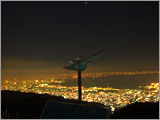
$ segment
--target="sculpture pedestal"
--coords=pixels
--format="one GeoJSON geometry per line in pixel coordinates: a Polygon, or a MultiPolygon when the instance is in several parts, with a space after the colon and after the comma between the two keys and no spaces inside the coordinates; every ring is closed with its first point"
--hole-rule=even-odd
{"type": "Polygon", "coordinates": [[[79,69],[78,74],[78,100],[81,101],[81,97],[82,93],[81,88],[81,71],[79,69]]]}

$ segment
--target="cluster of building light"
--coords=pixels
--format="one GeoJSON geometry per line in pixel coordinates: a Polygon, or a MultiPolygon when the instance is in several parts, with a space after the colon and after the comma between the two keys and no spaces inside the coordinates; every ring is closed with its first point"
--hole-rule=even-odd
{"type": "Polygon", "coordinates": [[[148,87],[148,89],[154,89],[159,90],[159,83],[151,83],[151,85],[146,87],[148,87]]]}
{"type": "MultiPolygon", "coordinates": [[[[124,89],[106,88],[94,87],[88,88],[82,87],[82,99],[83,101],[94,102],[98,102],[111,107],[112,111],[113,111],[117,108],[121,108],[127,105],[127,104],[131,104],[135,102],[157,102],[159,99],[159,83],[151,83],[151,85],[147,86],[140,86],[139,89],[124,89]]],[[[64,80],[46,79],[47,80],[44,79],[40,80],[11,80],[13,81],[8,80],[2,81],[2,84],[1,89],[4,90],[9,90],[25,92],[32,92],[40,94],[48,94],[58,96],[63,96],[64,98],[71,99],[78,99],[78,87],[76,86],[69,87],[60,85],[60,83],[64,82],[64,80]]]]}

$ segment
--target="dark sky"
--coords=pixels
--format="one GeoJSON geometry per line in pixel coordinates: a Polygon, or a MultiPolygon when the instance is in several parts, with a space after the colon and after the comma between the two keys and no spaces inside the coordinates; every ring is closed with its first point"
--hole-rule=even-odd
{"type": "Polygon", "coordinates": [[[91,63],[86,71],[90,72],[95,71],[97,72],[102,71],[124,71],[147,70],[158,70],[159,44],[159,2],[147,1],[142,2],[138,1],[130,2],[111,2],[107,1],[103,2],[87,2],[86,5],[84,1],[78,2],[58,2],[54,1],[46,2],[22,2],[6,1],[2,3],[1,13],[2,19],[2,72],[20,71],[28,71],[49,70],[57,72],[63,72],[63,66],[68,64],[68,61],[78,56],[89,56],[105,48],[104,54],[97,59],[94,63],[91,63]]]}

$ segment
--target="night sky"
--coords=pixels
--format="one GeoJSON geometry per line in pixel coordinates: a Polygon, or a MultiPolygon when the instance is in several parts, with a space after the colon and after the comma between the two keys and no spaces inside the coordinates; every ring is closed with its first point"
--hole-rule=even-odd
{"type": "Polygon", "coordinates": [[[79,56],[90,56],[103,49],[106,51],[95,61],[88,66],[86,72],[102,72],[149,70],[153,70],[158,71],[159,63],[159,2],[147,1],[142,2],[138,1],[130,2],[111,2],[107,1],[103,2],[87,2],[87,5],[84,1],[68,2],[58,2],[54,1],[46,2],[22,2],[6,1],[1,3],[1,15],[2,35],[1,40],[2,54],[2,78],[6,75],[14,73],[18,75],[29,72],[32,73],[65,73],[63,67],[68,64],[69,61],[79,56]]]}

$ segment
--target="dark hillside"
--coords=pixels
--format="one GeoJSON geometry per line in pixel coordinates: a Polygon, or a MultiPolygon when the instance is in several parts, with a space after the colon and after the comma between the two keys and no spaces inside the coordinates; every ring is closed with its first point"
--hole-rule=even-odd
{"type": "Polygon", "coordinates": [[[116,111],[115,112],[110,118],[115,119],[132,119],[130,118],[135,119],[159,119],[159,102],[155,103],[151,103],[147,102],[149,103],[136,103],[126,106],[126,107],[116,111]]]}
{"type": "MultiPolygon", "coordinates": [[[[48,104],[48,110],[44,112],[45,116],[43,117],[47,118],[49,114],[53,116],[49,116],[51,117],[58,118],[63,118],[67,117],[76,119],[77,118],[84,118],[89,119],[89,118],[93,119],[97,118],[102,119],[109,118],[109,114],[110,114],[109,109],[104,110],[104,106],[103,104],[87,102],[83,101],[84,102],[80,102],[76,100],[65,99],[62,97],[53,96],[46,94],[24,93],[12,91],[1,91],[1,114],[2,118],[8,118],[12,119],[16,118],[21,119],[31,119],[29,118],[35,119],[44,118],[41,116],[49,100],[52,103],[48,104]],[[79,117],[76,116],[81,116],[79,117]]],[[[159,102],[155,103],[137,103],[130,105],[129,105],[124,108],[117,110],[114,114],[110,116],[111,119],[158,119],[159,117],[159,102]]]]}
{"type": "Polygon", "coordinates": [[[32,118],[32,119],[36,118],[40,118],[40,116],[43,110],[45,105],[46,105],[47,101],[61,102],[68,103],[83,104],[83,105],[99,107],[104,107],[104,105],[97,103],[91,103],[83,101],[84,102],[80,102],[77,100],[64,99],[63,97],[52,96],[47,94],[42,94],[28,93],[24,93],[12,91],[1,91],[2,100],[1,103],[2,107],[1,105],[2,118],[23,118],[27,119],[32,118]]]}

